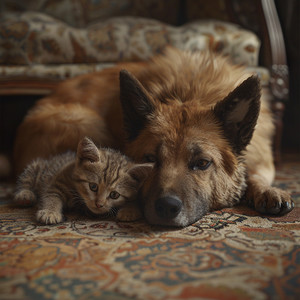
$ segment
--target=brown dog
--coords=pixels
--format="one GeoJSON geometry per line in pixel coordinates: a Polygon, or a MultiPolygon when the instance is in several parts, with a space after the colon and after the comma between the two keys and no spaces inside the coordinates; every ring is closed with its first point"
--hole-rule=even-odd
{"type": "Polygon", "coordinates": [[[155,164],[154,170],[146,181],[141,191],[142,206],[145,217],[150,223],[175,226],[185,226],[196,221],[209,211],[238,204],[243,197],[254,204],[255,209],[263,213],[278,214],[289,212],[294,204],[287,193],[271,186],[274,176],[274,170],[271,147],[273,131],[272,118],[264,99],[261,95],[259,80],[240,67],[232,65],[225,58],[208,53],[191,53],[168,49],[165,54],[145,63],[127,63],[100,72],[77,77],[61,83],[54,94],[39,101],[28,114],[18,130],[15,146],[15,160],[18,173],[34,158],[40,156],[45,157],[71,149],[75,151],[78,141],[85,136],[90,136],[98,145],[119,148],[137,161],[149,161],[155,164]]]}

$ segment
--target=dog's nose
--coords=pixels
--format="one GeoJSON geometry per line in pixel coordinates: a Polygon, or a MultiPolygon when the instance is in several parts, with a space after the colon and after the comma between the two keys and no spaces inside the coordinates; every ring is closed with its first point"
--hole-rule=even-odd
{"type": "Polygon", "coordinates": [[[176,197],[172,196],[167,196],[158,199],[155,204],[155,209],[158,216],[162,218],[171,219],[175,218],[180,212],[182,208],[182,201],[176,197]]]}

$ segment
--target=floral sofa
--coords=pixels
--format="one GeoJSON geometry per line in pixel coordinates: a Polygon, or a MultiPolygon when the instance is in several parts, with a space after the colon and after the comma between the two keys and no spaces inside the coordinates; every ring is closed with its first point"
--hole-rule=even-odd
{"type": "Polygon", "coordinates": [[[0,95],[45,95],[51,92],[59,81],[84,73],[106,68],[119,61],[133,61],[147,59],[157,53],[161,53],[165,47],[169,45],[182,49],[189,49],[195,51],[208,49],[228,55],[235,63],[245,65],[260,76],[264,87],[268,90],[278,116],[278,129],[279,135],[275,143],[278,147],[280,140],[280,123],[283,106],[282,101],[287,95],[287,74],[283,52],[274,56],[270,27],[281,33],[273,1],[269,0],[256,1],[194,0],[76,0],[1,0],[0,8],[0,95]],[[275,13],[275,23],[270,18],[275,13]],[[279,57],[279,62],[271,61],[279,57]]]}

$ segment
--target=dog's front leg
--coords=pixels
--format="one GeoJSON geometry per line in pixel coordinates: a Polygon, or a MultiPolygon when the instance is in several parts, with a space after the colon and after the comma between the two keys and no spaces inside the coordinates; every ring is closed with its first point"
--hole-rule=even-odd
{"type": "Polygon", "coordinates": [[[248,180],[248,186],[246,192],[246,201],[253,206],[257,211],[265,214],[280,215],[285,214],[291,211],[294,207],[294,203],[290,196],[287,192],[275,187],[270,186],[269,182],[264,176],[257,174],[250,174],[248,180]]]}

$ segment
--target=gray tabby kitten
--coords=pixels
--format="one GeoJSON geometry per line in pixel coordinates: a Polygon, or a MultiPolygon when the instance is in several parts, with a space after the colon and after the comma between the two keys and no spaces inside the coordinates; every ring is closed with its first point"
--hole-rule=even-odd
{"type": "Polygon", "coordinates": [[[152,168],[152,164],[136,164],[120,153],[111,149],[102,148],[98,149],[90,139],[85,138],[78,143],[77,154],[70,152],[56,156],[48,160],[38,159],[32,162],[25,170],[20,177],[18,181],[14,199],[15,203],[21,205],[32,205],[38,202],[38,210],[36,216],[38,221],[45,224],[55,224],[64,221],[63,212],[63,208],[84,208],[85,212],[95,215],[99,215],[116,212],[116,218],[121,221],[131,221],[140,218],[141,214],[137,204],[137,196],[138,190],[152,168]]]}

